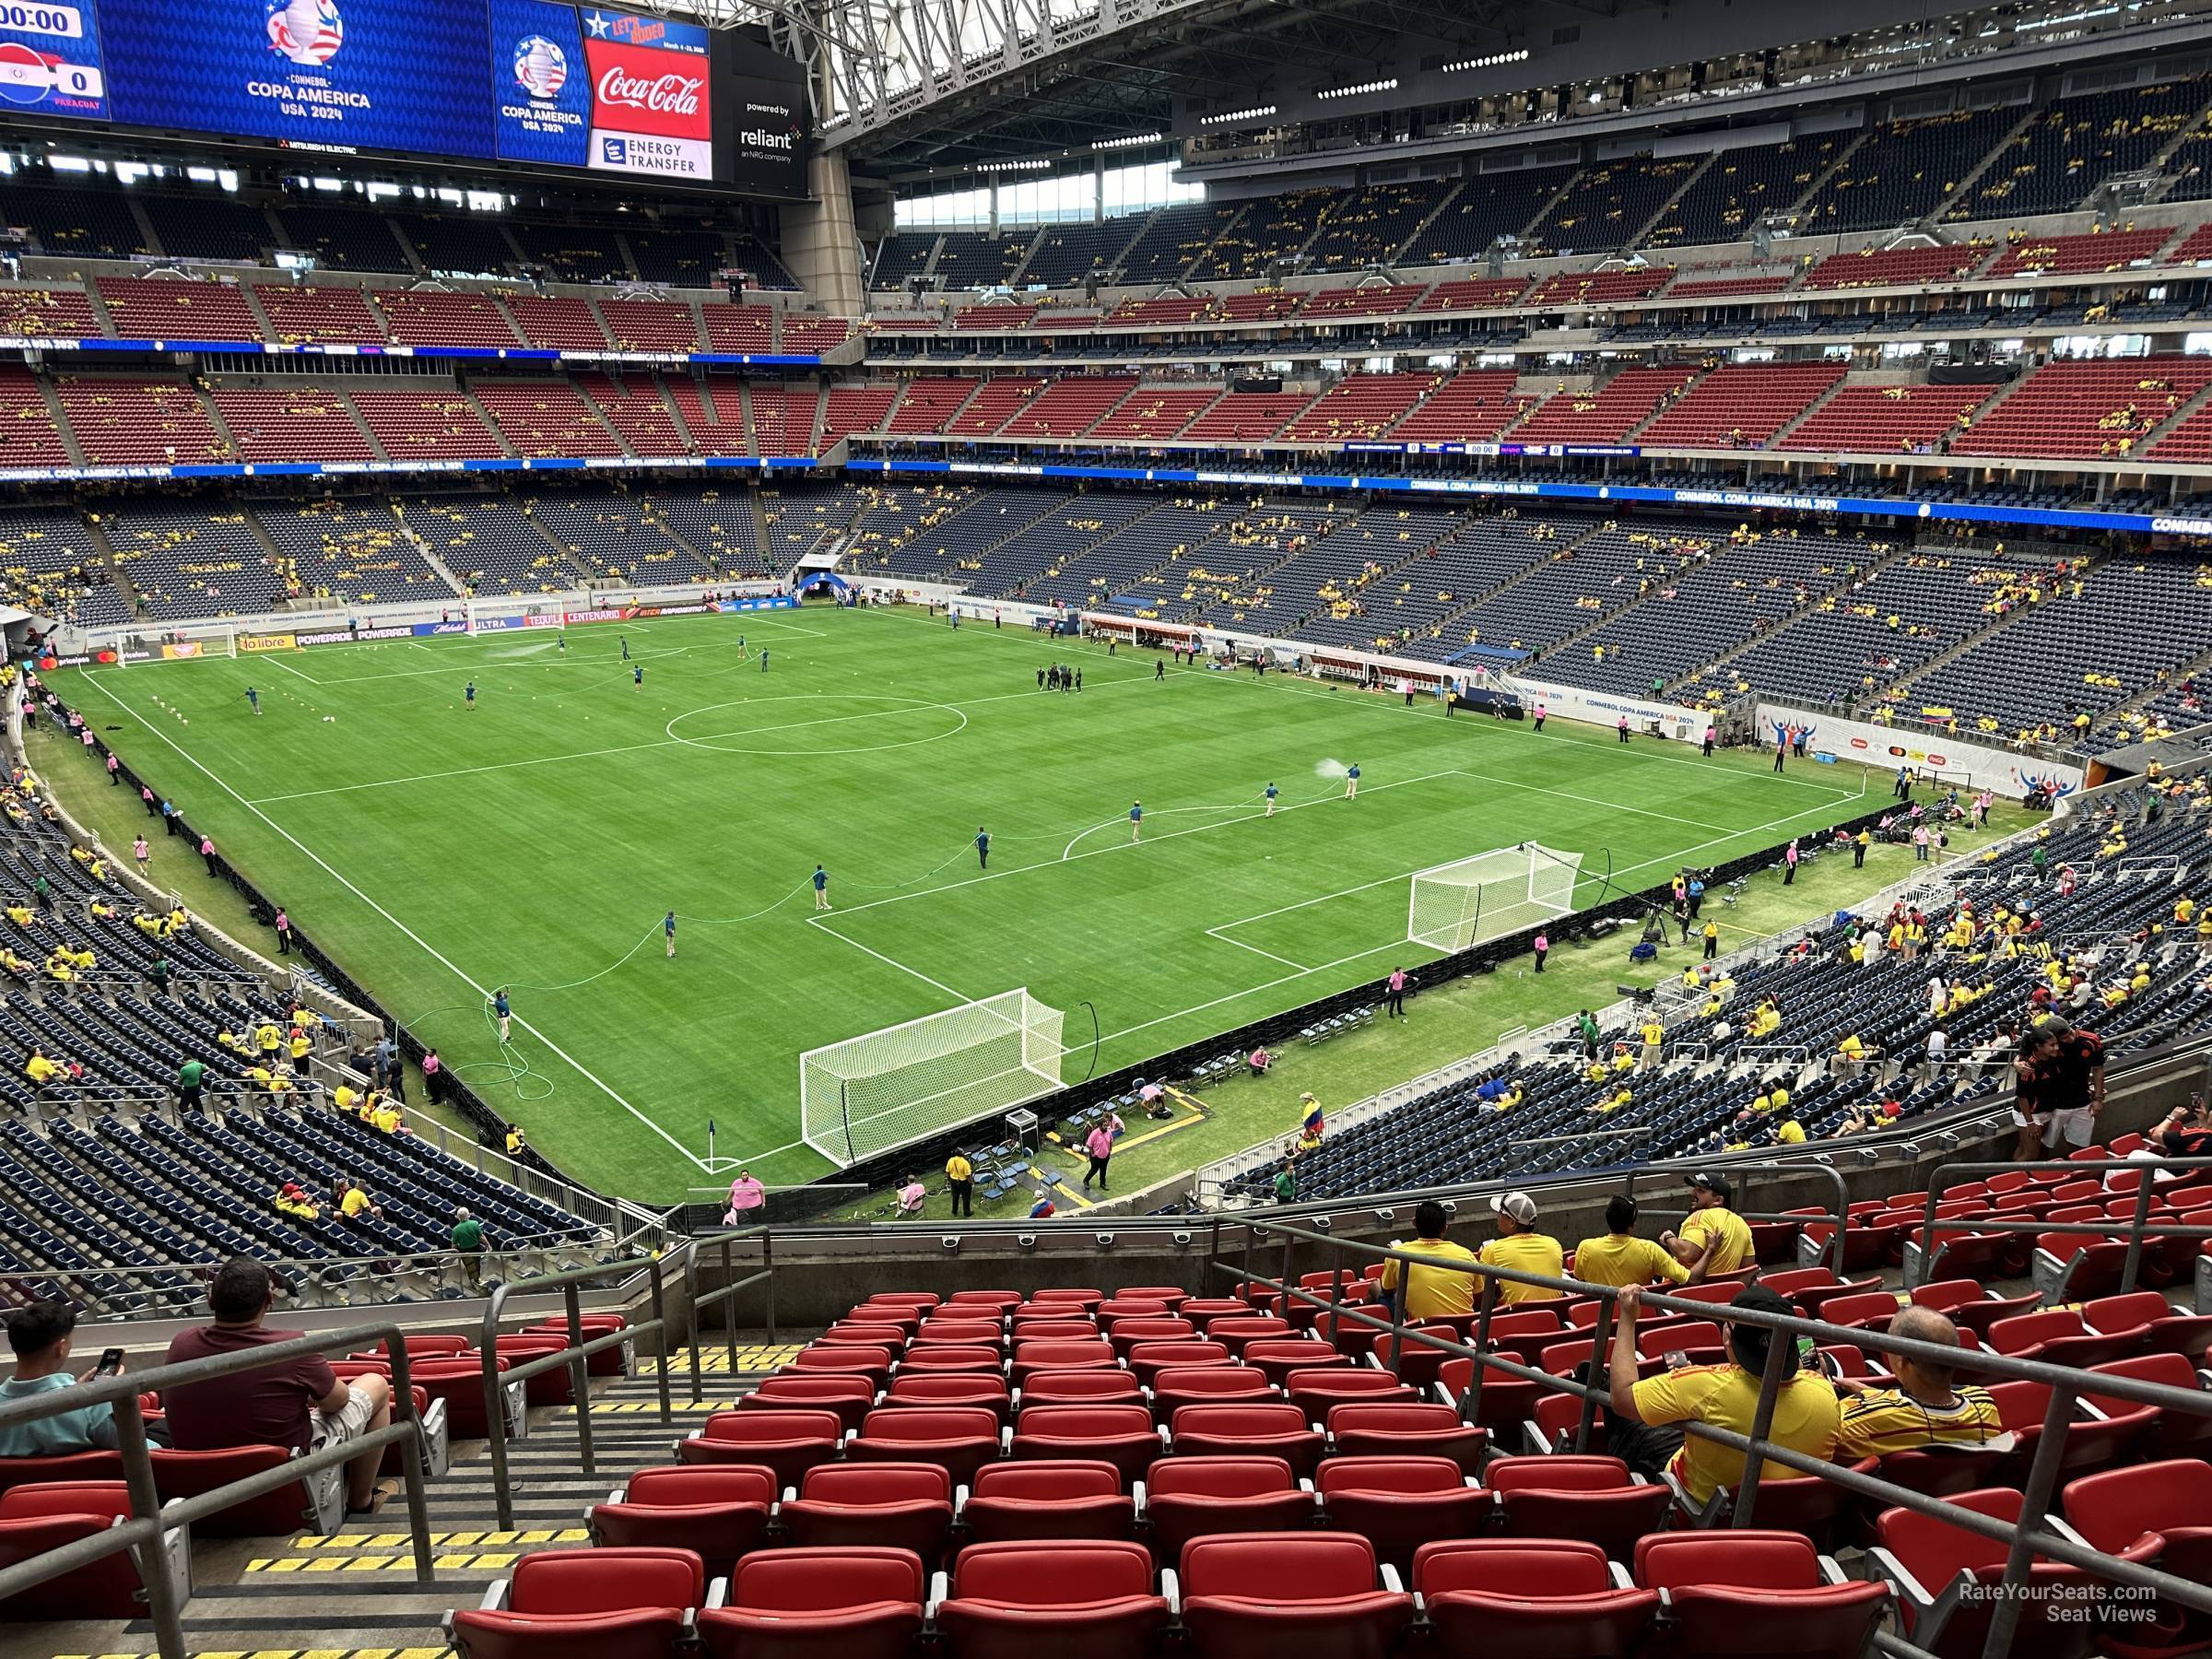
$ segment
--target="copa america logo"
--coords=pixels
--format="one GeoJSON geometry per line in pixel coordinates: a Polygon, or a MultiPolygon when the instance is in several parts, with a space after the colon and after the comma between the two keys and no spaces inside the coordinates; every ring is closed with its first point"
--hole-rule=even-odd
{"type": "Polygon", "coordinates": [[[517,42],[512,70],[518,82],[532,98],[548,100],[558,96],[565,85],[568,72],[565,55],[559,45],[540,36],[530,36],[517,42]]]}
{"type": "Polygon", "coordinates": [[[343,45],[343,24],[335,0],[267,0],[266,28],[271,49],[302,68],[324,67],[343,45]]]}
{"type": "Polygon", "coordinates": [[[686,116],[698,114],[703,78],[666,74],[650,79],[628,75],[618,66],[610,66],[598,81],[597,97],[601,104],[686,116]]]}

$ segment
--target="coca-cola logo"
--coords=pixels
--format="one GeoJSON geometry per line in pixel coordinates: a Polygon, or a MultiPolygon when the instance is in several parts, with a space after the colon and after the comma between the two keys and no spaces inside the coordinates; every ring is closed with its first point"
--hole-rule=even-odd
{"type": "Polygon", "coordinates": [[[669,73],[650,79],[628,75],[618,65],[607,68],[597,84],[597,97],[602,103],[685,116],[696,115],[700,110],[703,78],[669,73]]]}

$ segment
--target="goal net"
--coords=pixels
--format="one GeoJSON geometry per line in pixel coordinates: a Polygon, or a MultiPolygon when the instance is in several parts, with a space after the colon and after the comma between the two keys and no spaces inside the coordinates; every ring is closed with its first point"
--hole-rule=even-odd
{"type": "Polygon", "coordinates": [[[1026,1103],[1061,1086],[1063,1016],[1021,988],[808,1052],[801,1055],[801,1139],[841,1168],[936,1132],[1026,1103]]]}
{"type": "Polygon", "coordinates": [[[1559,852],[1531,841],[1422,870],[1412,876],[1407,935],[1409,941],[1446,954],[1530,928],[1571,912],[1582,856],[1559,852]]]}

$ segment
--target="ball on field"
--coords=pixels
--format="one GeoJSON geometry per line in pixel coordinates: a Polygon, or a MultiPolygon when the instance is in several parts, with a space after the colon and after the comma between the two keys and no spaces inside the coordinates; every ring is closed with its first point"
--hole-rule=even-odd
{"type": "Polygon", "coordinates": [[[323,717],[324,724],[335,724],[335,717],[326,715],[323,717]]]}

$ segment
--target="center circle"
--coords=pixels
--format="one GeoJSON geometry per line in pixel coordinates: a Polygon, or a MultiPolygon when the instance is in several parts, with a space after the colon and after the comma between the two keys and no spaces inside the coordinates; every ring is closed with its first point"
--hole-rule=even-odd
{"type": "Polygon", "coordinates": [[[966,713],[951,705],[915,699],[849,693],[810,693],[722,701],[689,710],[668,722],[665,729],[669,739],[689,747],[726,753],[763,756],[849,755],[900,748],[952,736],[968,726],[966,713]],[[758,711],[760,716],[749,722],[728,711],[758,711]],[[807,712],[772,706],[804,704],[807,712]],[[679,727],[708,727],[690,735],[679,727]]]}

